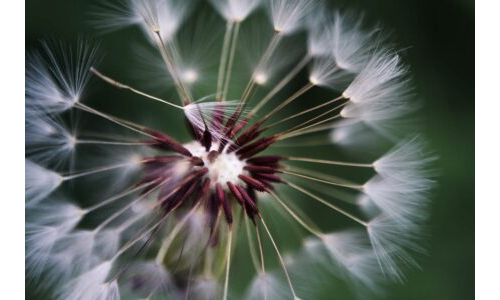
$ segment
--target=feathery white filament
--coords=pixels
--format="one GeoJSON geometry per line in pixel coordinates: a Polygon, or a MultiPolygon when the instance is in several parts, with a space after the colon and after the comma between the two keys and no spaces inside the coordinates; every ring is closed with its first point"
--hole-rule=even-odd
{"type": "Polygon", "coordinates": [[[250,300],[258,300],[263,299],[272,300],[287,299],[289,296],[289,292],[287,284],[278,278],[275,274],[269,273],[258,273],[256,277],[253,280],[247,292],[246,291],[245,299],[250,300]]]}
{"type": "MultiPolygon", "coordinates": [[[[375,169],[381,176],[392,178],[399,178],[403,180],[413,181],[414,180],[421,180],[429,177],[430,173],[428,167],[436,158],[428,155],[427,146],[423,138],[418,136],[411,139],[407,139],[402,141],[390,151],[373,163],[375,169]]],[[[429,181],[429,187],[433,186],[429,181]]]]}
{"type": "Polygon", "coordinates": [[[395,119],[410,112],[414,108],[409,101],[410,88],[408,84],[407,69],[402,65],[400,56],[387,51],[378,51],[373,53],[370,60],[353,81],[343,93],[344,97],[350,100],[349,104],[341,111],[341,115],[346,118],[354,118],[371,125],[375,125],[380,121],[395,119]]]}
{"type": "Polygon", "coordinates": [[[374,251],[382,270],[387,277],[400,281],[404,280],[404,275],[401,267],[417,267],[418,265],[414,258],[413,259],[409,252],[425,252],[421,245],[415,241],[418,235],[416,224],[403,224],[396,222],[389,216],[382,214],[370,222],[367,228],[370,240],[374,251]]]}
{"type": "Polygon", "coordinates": [[[426,196],[426,192],[434,186],[433,180],[429,179],[430,174],[428,168],[429,163],[433,161],[434,157],[428,156],[425,152],[425,145],[420,137],[409,140],[403,141],[387,154],[374,163],[374,167],[378,174],[364,185],[363,190],[377,206],[388,215],[404,222],[415,220],[422,220],[426,217],[425,208],[428,202],[426,196]]]}
{"type": "Polygon", "coordinates": [[[27,147],[26,151],[30,159],[45,165],[55,163],[53,164],[59,165],[68,159],[75,149],[76,139],[61,122],[54,117],[46,115],[32,115],[26,114],[25,119],[25,144],[27,147]]]}
{"type": "Polygon", "coordinates": [[[308,1],[296,0],[269,0],[269,8],[272,21],[275,31],[285,34],[290,34],[297,30],[304,25],[305,17],[312,11],[313,11],[317,4],[317,1],[313,0],[308,1]]]}
{"type": "Polygon", "coordinates": [[[218,12],[228,21],[235,21],[240,22],[244,20],[251,12],[259,6],[261,0],[210,0],[210,1],[218,12]]]}
{"type": "Polygon", "coordinates": [[[63,177],[59,174],[55,172],[49,170],[25,158],[25,200],[27,204],[32,204],[38,202],[43,199],[59,187],[59,186],[63,181],[63,177]]]}
{"type": "Polygon", "coordinates": [[[193,5],[192,1],[186,0],[128,0],[124,2],[120,1],[108,2],[97,7],[94,13],[96,26],[106,30],[115,30],[130,26],[137,25],[141,26],[145,33],[154,41],[154,32],[159,32],[164,41],[170,41],[178,30],[183,21],[184,21],[193,5]]]}
{"type": "Polygon", "coordinates": [[[26,55],[25,84],[26,110],[30,113],[58,113],[71,108],[76,102],[80,101],[90,77],[88,69],[98,61],[97,54],[97,48],[91,46],[87,41],[79,40],[74,48],[62,43],[50,47],[48,43],[43,43],[43,51],[26,55]]]}
{"type": "Polygon", "coordinates": [[[68,299],[91,299],[102,300],[106,299],[117,300],[119,299],[118,287],[115,281],[111,283],[106,282],[112,267],[112,261],[105,261],[92,269],[67,283],[57,294],[57,299],[65,300],[68,299]]]}
{"type": "Polygon", "coordinates": [[[135,293],[139,294],[148,298],[155,296],[161,297],[174,296],[180,297],[170,276],[164,265],[148,261],[146,262],[139,262],[132,265],[130,267],[127,271],[127,275],[131,282],[137,281],[141,283],[140,288],[132,287],[135,293]]]}

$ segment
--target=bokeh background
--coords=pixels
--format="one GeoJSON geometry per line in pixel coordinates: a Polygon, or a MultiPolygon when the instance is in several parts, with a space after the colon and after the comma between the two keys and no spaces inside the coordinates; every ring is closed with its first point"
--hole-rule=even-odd
{"type": "MultiPolygon", "coordinates": [[[[432,193],[432,209],[429,223],[428,256],[419,259],[423,268],[408,273],[406,284],[395,284],[388,286],[386,294],[378,297],[384,299],[473,299],[474,293],[474,109],[474,0],[409,0],[405,1],[393,0],[362,1],[358,0],[332,0],[334,7],[345,7],[364,12],[369,23],[379,23],[390,30],[398,48],[405,48],[404,59],[411,68],[416,91],[423,104],[418,116],[422,121],[422,131],[440,158],[437,167],[439,171],[438,186],[432,193]]],[[[27,0],[26,5],[26,49],[39,48],[39,39],[52,38],[72,41],[78,35],[95,37],[96,31],[87,23],[89,7],[95,2],[80,0],[27,0]]],[[[106,54],[102,68],[111,74],[119,74],[126,69],[130,73],[131,42],[142,39],[128,31],[98,37],[106,54]]],[[[157,128],[166,128],[162,118],[170,123],[174,118],[168,110],[162,111],[147,104],[136,106],[137,102],[123,96],[123,104],[118,107],[111,102],[113,94],[100,94],[99,107],[114,106],[113,112],[123,117],[144,114],[150,117],[156,113],[157,128]]],[[[327,284],[317,297],[325,299],[349,299],[353,296],[343,288],[337,289],[327,284]]],[[[168,132],[175,136],[175,128],[168,126],[168,132]]],[[[39,299],[28,290],[27,297],[39,299]]]]}

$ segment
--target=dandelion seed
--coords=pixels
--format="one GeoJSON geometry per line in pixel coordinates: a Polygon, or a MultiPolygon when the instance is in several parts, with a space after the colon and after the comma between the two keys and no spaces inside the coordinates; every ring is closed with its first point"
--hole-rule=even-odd
{"type": "Polygon", "coordinates": [[[57,173],[46,169],[41,166],[34,163],[28,160],[25,160],[25,192],[26,200],[27,204],[32,204],[38,202],[46,197],[59,187],[63,180],[63,177],[57,173]]]}

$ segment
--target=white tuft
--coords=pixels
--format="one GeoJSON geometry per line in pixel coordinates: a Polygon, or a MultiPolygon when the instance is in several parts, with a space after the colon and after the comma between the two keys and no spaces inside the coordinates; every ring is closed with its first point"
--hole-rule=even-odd
{"type": "Polygon", "coordinates": [[[38,202],[44,199],[56,189],[57,189],[62,182],[63,178],[60,174],[46,169],[39,165],[34,163],[27,159],[25,159],[25,200],[27,204],[33,204],[38,202]]]}
{"type": "Polygon", "coordinates": [[[192,282],[192,287],[189,291],[189,299],[200,300],[207,300],[218,299],[219,286],[215,278],[211,277],[201,277],[192,282]]]}
{"type": "Polygon", "coordinates": [[[344,272],[348,279],[354,280],[356,283],[360,283],[373,290],[376,289],[379,270],[375,255],[370,247],[365,233],[357,230],[349,230],[345,231],[327,234],[323,239],[324,244],[330,256],[340,267],[344,272]]]}
{"type": "Polygon", "coordinates": [[[44,115],[39,116],[26,114],[25,119],[25,142],[27,155],[33,160],[45,165],[50,164],[59,165],[66,161],[75,150],[76,139],[61,122],[61,121],[56,118],[50,116],[44,115]]]}
{"type": "Polygon", "coordinates": [[[409,222],[422,220],[426,218],[425,209],[428,202],[427,193],[434,185],[434,181],[430,178],[431,174],[428,169],[429,164],[434,160],[434,157],[429,156],[425,153],[423,140],[419,138],[413,139],[404,141],[397,146],[383,157],[374,163],[374,168],[379,174],[366,183],[363,187],[364,191],[377,206],[388,215],[393,217],[402,222],[409,222]]]}
{"type": "Polygon", "coordinates": [[[62,289],[57,292],[56,297],[58,299],[87,299],[96,300],[113,299],[111,300],[119,299],[118,287],[116,281],[110,282],[106,282],[112,267],[112,261],[105,261],[90,270],[67,283],[62,289]]]}
{"type": "Polygon", "coordinates": [[[373,36],[376,30],[369,32],[364,32],[362,29],[362,18],[354,15],[342,15],[336,11],[333,18],[332,39],[332,54],[338,66],[343,69],[353,73],[358,73],[368,61],[368,57],[373,48],[373,46],[381,42],[379,41],[375,42],[373,36]]]}
{"type": "Polygon", "coordinates": [[[246,294],[245,299],[250,300],[264,299],[271,300],[288,299],[291,297],[290,290],[287,284],[281,280],[275,275],[271,273],[259,273],[253,280],[246,294]]]}
{"type": "Polygon", "coordinates": [[[72,230],[81,219],[83,215],[80,208],[72,204],[59,201],[52,201],[37,205],[31,206],[26,208],[26,215],[27,221],[25,227],[25,246],[26,250],[25,261],[27,273],[31,276],[36,277],[46,270],[55,244],[72,230]]]}
{"type": "Polygon", "coordinates": [[[407,69],[402,66],[400,56],[386,51],[379,51],[374,54],[367,64],[344,92],[343,95],[350,100],[341,112],[342,117],[357,119],[370,125],[377,125],[381,122],[396,119],[412,111],[414,107],[409,103],[410,89],[407,76],[407,69]]]}
{"type": "MultiPolygon", "coordinates": [[[[222,116],[226,119],[230,118],[239,108],[240,104],[238,101],[227,101],[223,102],[202,102],[192,103],[184,107],[184,111],[185,115],[196,131],[198,131],[201,135],[207,129],[215,142],[220,142],[226,139],[225,134],[225,128],[221,125],[214,121],[217,116],[222,116]]],[[[245,111],[242,111],[242,116],[245,116],[245,111]]]]}
{"type": "Polygon", "coordinates": [[[90,67],[97,63],[97,48],[92,46],[87,42],[79,39],[75,47],[71,47],[62,43],[57,44],[52,48],[48,43],[42,43],[43,51],[39,53],[34,53],[28,54],[26,58],[25,79],[25,103],[27,112],[36,114],[45,113],[58,113],[72,108],[76,103],[80,101],[91,75],[89,71],[90,67]]]}
{"type": "Polygon", "coordinates": [[[351,77],[349,73],[344,72],[337,64],[337,62],[332,58],[334,57],[326,56],[315,58],[312,64],[310,72],[309,80],[312,84],[329,88],[336,90],[341,90],[345,88],[348,84],[351,77]]]}
{"type": "Polygon", "coordinates": [[[284,34],[290,34],[304,26],[305,17],[314,10],[318,2],[314,0],[307,1],[299,0],[271,0],[269,4],[270,13],[275,31],[284,34]]]}
{"type": "Polygon", "coordinates": [[[185,0],[129,0],[124,2],[120,1],[110,2],[100,5],[94,12],[95,19],[94,22],[96,26],[104,30],[115,30],[130,26],[139,25],[150,38],[154,41],[156,32],[159,32],[164,42],[170,41],[174,36],[185,19],[193,5],[193,1],[185,0]]]}
{"type": "Polygon", "coordinates": [[[179,293],[176,289],[175,285],[169,273],[166,269],[164,265],[153,262],[138,262],[138,263],[131,265],[127,272],[127,279],[129,282],[130,288],[136,294],[147,296],[166,297],[168,295],[176,299],[180,297],[179,293]],[[140,286],[137,288],[137,282],[140,282],[140,286]]]}
{"type": "Polygon", "coordinates": [[[429,164],[433,162],[436,158],[428,154],[426,142],[420,137],[414,137],[414,138],[404,140],[386,154],[373,163],[376,172],[381,175],[388,178],[397,178],[412,181],[418,181],[430,176],[429,164]]]}
{"type": "Polygon", "coordinates": [[[403,223],[423,220],[427,217],[426,210],[428,200],[425,193],[433,186],[433,182],[425,178],[412,179],[400,178],[387,178],[377,175],[371,179],[363,186],[363,190],[368,197],[385,213],[403,223]]]}
{"type": "Polygon", "coordinates": [[[410,252],[417,252],[424,253],[425,251],[421,245],[416,242],[418,232],[416,232],[417,226],[414,224],[403,224],[394,221],[391,217],[382,214],[370,222],[367,228],[370,240],[377,259],[385,275],[393,280],[404,281],[404,276],[402,267],[418,267],[417,263],[410,254],[410,252]]]}
{"type": "Polygon", "coordinates": [[[235,21],[240,22],[247,18],[250,13],[259,6],[261,0],[210,0],[210,1],[218,12],[228,21],[235,21]]]}

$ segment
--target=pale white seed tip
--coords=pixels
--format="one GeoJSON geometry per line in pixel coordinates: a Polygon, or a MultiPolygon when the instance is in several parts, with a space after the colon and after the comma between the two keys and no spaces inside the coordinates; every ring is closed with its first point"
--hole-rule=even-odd
{"type": "Polygon", "coordinates": [[[261,85],[265,84],[268,78],[266,74],[261,72],[257,72],[254,77],[254,81],[258,84],[261,85]]]}

